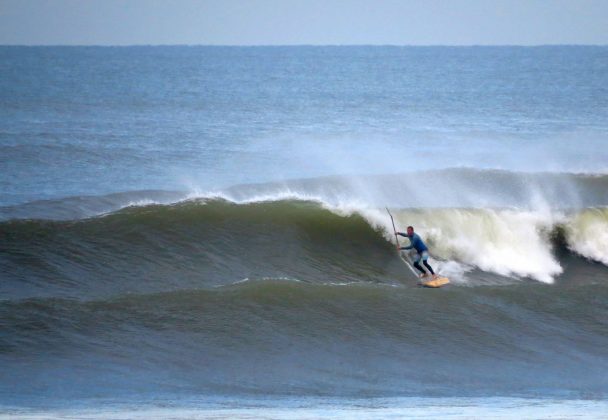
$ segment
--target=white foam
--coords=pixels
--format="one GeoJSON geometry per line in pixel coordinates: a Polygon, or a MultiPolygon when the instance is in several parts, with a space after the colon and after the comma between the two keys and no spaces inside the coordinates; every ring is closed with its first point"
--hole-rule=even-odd
{"type": "Polygon", "coordinates": [[[469,419],[474,418],[513,419],[529,418],[542,419],[571,418],[604,419],[608,404],[606,400],[547,399],[498,397],[480,398],[440,398],[404,397],[342,400],[327,398],[295,397],[290,400],[269,398],[262,400],[255,400],[248,398],[225,398],[225,401],[209,397],[203,402],[166,401],[159,399],[154,402],[108,405],[97,407],[34,409],[14,407],[2,407],[9,418],[16,417],[27,419],[61,419],[70,418],[93,419],[162,419],[166,418],[179,419],[205,418],[210,419],[388,419],[410,418],[415,419],[443,418],[441,419],[469,419]]]}
{"type": "Polygon", "coordinates": [[[565,225],[565,231],[568,247],[573,251],[585,257],[602,263],[608,266],[608,208],[596,208],[585,210],[573,216],[565,225]]]}
{"type": "MultiPolygon", "coordinates": [[[[417,232],[421,235],[431,248],[431,254],[443,261],[439,263],[440,271],[457,279],[464,279],[465,273],[474,267],[506,276],[528,277],[551,284],[554,277],[562,272],[561,266],[554,256],[548,234],[557,220],[561,220],[561,216],[549,213],[511,210],[475,209],[429,209],[427,210],[402,210],[393,212],[397,229],[403,231],[407,225],[414,225],[417,232]]],[[[361,213],[375,226],[382,226],[388,233],[387,240],[394,241],[389,216],[365,208],[361,213]]]]}
{"type": "Polygon", "coordinates": [[[151,205],[155,205],[166,204],[166,202],[149,199],[142,199],[140,200],[130,201],[122,206],[121,208],[136,207],[142,207],[151,205]]]}
{"type": "Polygon", "coordinates": [[[221,191],[194,191],[188,194],[184,201],[197,199],[208,200],[223,200],[237,204],[247,204],[282,201],[292,200],[297,201],[311,201],[321,204],[325,203],[323,199],[320,195],[308,194],[294,191],[286,187],[286,188],[274,191],[271,193],[253,194],[240,197],[230,193],[221,191]]]}

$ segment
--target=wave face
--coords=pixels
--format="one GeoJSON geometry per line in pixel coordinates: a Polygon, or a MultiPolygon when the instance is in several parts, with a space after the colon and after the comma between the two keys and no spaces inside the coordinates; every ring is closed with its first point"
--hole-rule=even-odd
{"type": "Polygon", "coordinates": [[[381,281],[391,277],[384,267],[395,257],[382,233],[375,229],[360,215],[341,216],[321,207],[318,203],[295,201],[261,202],[240,205],[223,200],[193,200],[171,205],[153,205],[129,208],[101,217],[72,221],[15,220],[2,223],[4,265],[8,268],[10,281],[3,284],[3,292],[28,297],[36,294],[77,297],[121,293],[134,289],[154,292],[193,287],[223,285],[247,278],[290,278],[313,282],[358,281],[364,277],[381,281]]]}
{"type": "MultiPolygon", "coordinates": [[[[393,238],[390,220],[384,210],[335,208],[323,203],[294,200],[268,201],[239,204],[221,199],[196,199],[169,205],[151,205],[127,208],[104,216],[73,221],[15,220],[2,222],[2,258],[8,280],[2,283],[2,291],[10,296],[33,297],[40,295],[71,296],[82,297],[83,288],[93,297],[124,292],[132,288],[153,292],[200,286],[218,286],[249,278],[287,278],[317,283],[370,281],[388,283],[405,278],[399,270],[389,269],[395,256],[391,248],[393,238]]],[[[589,260],[606,264],[608,221],[607,208],[593,208],[580,211],[549,213],[504,209],[456,209],[402,209],[393,211],[398,227],[413,224],[428,243],[441,271],[466,284],[483,284],[486,274],[505,284],[525,278],[551,283],[565,271],[560,256],[567,250],[589,260]],[[466,274],[474,270],[482,272],[466,274]]]]}
{"type": "Polygon", "coordinates": [[[0,358],[3,362],[1,393],[33,400],[40,398],[69,398],[165,393],[367,396],[408,395],[527,395],[531,393],[588,396],[607,395],[608,268],[603,265],[604,237],[593,232],[607,232],[605,207],[552,215],[549,219],[533,212],[508,209],[395,209],[396,222],[411,221],[431,246],[435,267],[453,277],[453,285],[437,291],[415,288],[415,280],[395,253],[387,215],[378,209],[351,211],[312,201],[288,200],[237,203],[221,199],[195,199],[174,204],[131,207],[103,216],[72,221],[13,220],[0,223],[2,268],[0,358]],[[22,380],[16,385],[10,380],[18,371],[22,380]]]}

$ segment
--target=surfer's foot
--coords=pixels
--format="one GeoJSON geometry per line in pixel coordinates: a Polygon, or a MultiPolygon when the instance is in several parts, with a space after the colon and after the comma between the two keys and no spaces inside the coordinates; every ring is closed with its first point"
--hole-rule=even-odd
{"type": "Polygon", "coordinates": [[[428,277],[428,273],[421,273],[419,276],[419,278],[423,279],[428,277]]]}
{"type": "Polygon", "coordinates": [[[432,277],[433,280],[439,278],[439,275],[437,274],[433,274],[432,277]]]}

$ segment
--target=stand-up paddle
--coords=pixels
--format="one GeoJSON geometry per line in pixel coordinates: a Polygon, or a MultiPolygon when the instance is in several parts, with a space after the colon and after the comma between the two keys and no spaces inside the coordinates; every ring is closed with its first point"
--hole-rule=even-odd
{"type": "MultiPolygon", "coordinates": [[[[396,244],[398,248],[400,246],[398,237],[394,221],[394,219],[391,213],[387,207],[386,208],[387,212],[389,215],[391,220],[395,238],[396,244]]],[[[401,251],[397,251],[400,258],[406,265],[415,276],[418,277],[418,275],[415,270],[412,266],[410,262],[405,259],[402,254],[401,251]]]]}
{"type": "Polygon", "coordinates": [[[393,229],[396,242],[396,245],[399,246],[399,242],[398,237],[395,226],[393,217],[388,208],[386,208],[387,211],[390,217],[392,224],[393,229]]]}

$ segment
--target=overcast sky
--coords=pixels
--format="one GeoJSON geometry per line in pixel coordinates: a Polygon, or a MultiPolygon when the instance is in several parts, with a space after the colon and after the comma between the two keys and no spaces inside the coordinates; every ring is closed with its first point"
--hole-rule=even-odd
{"type": "Polygon", "coordinates": [[[608,44],[608,0],[352,0],[64,0],[0,0],[0,44],[42,45],[113,45],[156,44],[262,45],[333,44],[450,45],[477,45],[608,44]]]}

